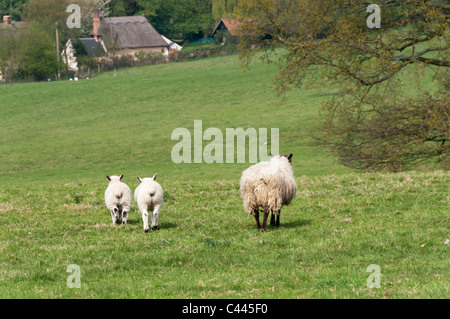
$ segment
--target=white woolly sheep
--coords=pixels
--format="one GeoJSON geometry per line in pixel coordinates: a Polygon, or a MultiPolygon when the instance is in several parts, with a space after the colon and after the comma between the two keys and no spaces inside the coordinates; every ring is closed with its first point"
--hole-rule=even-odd
{"type": "Polygon", "coordinates": [[[113,224],[119,224],[122,217],[123,217],[122,223],[125,224],[127,223],[128,213],[131,207],[132,193],[129,187],[125,183],[121,182],[122,177],[123,179],[123,174],[119,176],[105,176],[109,180],[109,184],[105,192],[105,200],[106,206],[110,211],[112,219],[113,224]]]}
{"type": "Polygon", "coordinates": [[[268,216],[270,210],[272,212],[270,226],[279,226],[281,209],[283,205],[289,205],[296,195],[297,187],[293,173],[293,169],[291,164],[292,154],[288,156],[283,155],[271,156],[270,160],[266,162],[260,162],[250,167],[243,172],[240,182],[240,189],[245,211],[250,215],[254,216],[256,220],[258,230],[265,231],[268,216]],[[264,217],[262,227],[259,220],[259,207],[264,208],[264,217]]]}
{"type": "Polygon", "coordinates": [[[163,190],[159,183],[155,181],[157,176],[157,173],[151,178],[146,178],[142,179],[138,176],[137,178],[140,183],[136,189],[134,193],[135,199],[142,216],[144,227],[144,232],[149,232],[149,217],[148,210],[152,211],[151,224],[151,231],[155,231],[158,227],[159,213],[161,208],[163,204],[163,190]]]}

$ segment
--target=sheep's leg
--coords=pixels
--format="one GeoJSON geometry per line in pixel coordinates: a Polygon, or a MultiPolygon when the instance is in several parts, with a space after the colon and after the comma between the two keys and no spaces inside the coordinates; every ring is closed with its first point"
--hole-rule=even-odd
{"type": "Polygon", "coordinates": [[[266,231],[268,215],[269,215],[269,211],[268,207],[265,207],[264,210],[263,224],[262,225],[261,231],[266,231]]]}
{"type": "Polygon", "coordinates": [[[257,225],[257,229],[260,230],[261,228],[260,222],[259,219],[259,208],[257,208],[254,210],[254,214],[257,225]]]}
{"type": "Polygon", "coordinates": [[[272,209],[271,214],[270,226],[275,226],[276,224],[275,219],[275,215],[272,209]]]}
{"type": "Polygon", "coordinates": [[[160,204],[159,206],[155,207],[153,211],[152,218],[152,220],[151,231],[155,231],[157,229],[158,225],[159,216],[159,212],[161,208],[160,204]]]}
{"type": "Polygon", "coordinates": [[[111,209],[110,212],[112,220],[112,223],[114,226],[115,222],[115,216],[114,209],[111,209]]]}
{"type": "Polygon", "coordinates": [[[122,224],[127,224],[128,212],[129,211],[123,211],[123,217],[122,224]]]}
{"type": "Polygon", "coordinates": [[[122,224],[127,224],[127,220],[129,211],[130,209],[130,205],[128,203],[124,203],[122,207],[122,215],[123,219],[122,220],[122,224]]]}
{"type": "Polygon", "coordinates": [[[279,210],[277,215],[276,216],[276,221],[275,225],[276,227],[280,226],[280,220],[281,210],[279,210]]]}
{"type": "Polygon", "coordinates": [[[146,232],[146,234],[149,230],[149,224],[148,226],[149,217],[147,209],[143,209],[145,210],[142,210],[142,216],[144,227],[144,232],[146,232]]]}
{"type": "Polygon", "coordinates": [[[111,212],[113,221],[113,224],[119,224],[119,209],[116,207],[114,207],[111,212]]]}

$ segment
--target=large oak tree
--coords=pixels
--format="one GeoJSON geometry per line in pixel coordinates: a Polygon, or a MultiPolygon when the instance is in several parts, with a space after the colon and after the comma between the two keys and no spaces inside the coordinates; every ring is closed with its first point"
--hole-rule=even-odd
{"type": "Polygon", "coordinates": [[[265,61],[279,63],[280,69],[277,79],[277,87],[282,93],[291,86],[299,86],[314,82],[319,84],[335,95],[324,104],[323,123],[318,141],[329,149],[344,165],[369,170],[400,170],[414,167],[421,162],[437,159],[443,168],[448,168],[450,153],[450,115],[449,100],[450,34],[449,25],[450,1],[436,0],[378,0],[381,20],[381,28],[369,28],[373,11],[367,9],[372,2],[360,0],[280,0],[241,0],[238,14],[245,18],[241,29],[242,41],[242,62],[247,63],[255,55],[255,48],[263,49],[265,61]],[[269,53],[280,45],[284,46],[286,52],[280,60],[276,60],[269,53]]]}

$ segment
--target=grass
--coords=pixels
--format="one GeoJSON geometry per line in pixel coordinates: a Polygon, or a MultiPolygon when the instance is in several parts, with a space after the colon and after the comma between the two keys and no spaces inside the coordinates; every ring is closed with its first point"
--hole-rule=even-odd
{"type": "Polygon", "coordinates": [[[352,174],[321,177],[298,176],[299,192],[294,203],[282,212],[281,226],[262,233],[256,231],[254,218],[243,213],[237,182],[229,181],[196,182],[160,180],[166,192],[166,202],[160,218],[160,230],[147,234],[143,233],[141,217],[136,207],[131,210],[128,226],[112,226],[109,214],[103,203],[104,184],[98,183],[74,183],[52,186],[14,186],[1,193],[0,219],[2,224],[0,247],[0,296],[6,298],[447,298],[449,293],[448,246],[444,243],[448,235],[449,208],[450,198],[448,194],[449,175],[442,172],[424,173],[411,172],[398,174],[352,174]],[[69,289],[65,283],[69,274],[65,271],[70,263],[81,267],[81,289],[69,289]],[[381,267],[381,289],[368,289],[366,268],[373,263],[381,267]]]}
{"type": "Polygon", "coordinates": [[[450,173],[441,171],[388,174],[361,174],[344,167],[310,144],[313,127],[317,121],[320,103],[332,93],[319,88],[291,91],[284,106],[274,92],[272,81],[276,68],[255,62],[246,73],[239,67],[237,57],[233,55],[196,61],[119,70],[115,78],[111,72],[85,81],[0,85],[0,137],[0,294],[0,298],[448,298],[450,287],[449,279],[448,230],[450,199],[448,189],[450,173]],[[238,188],[240,172],[250,164],[173,164],[170,151],[177,142],[169,139],[174,128],[187,127],[192,133],[194,120],[203,120],[203,128],[216,127],[225,132],[226,127],[280,128],[280,154],[294,153],[293,163],[299,190],[293,205],[283,209],[280,226],[261,233],[256,230],[255,219],[244,214],[238,188]],[[156,172],[165,192],[165,203],[160,215],[160,230],[147,234],[143,234],[141,217],[134,202],[127,226],[113,226],[103,198],[107,183],[105,175],[125,174],[124,180],[133,190],[137,185],[136,176],[152,176],[156,172]],[[69,289],[66,284],[67,268],[71,263],[81,267],[81,289],[69,289]],[[366,268],[372,264],[379,265],[381,270],[381,288],[368,289],[366,268]]]}
{"type": "Polygon", "coordinates": [[[275,94],[272,79],[277,69],[254,62],[250,71],[244,72],[240,67],[236,55],[182,63],[176,63],[120,70],[115,78],[111,72],[92,79],[76,82],[59,82],[6,85],[0,85],[2,104],[0,109],[1,127],[0,162],[2,166],[0,179],[4,185],[19,184],[38,181],[39,183],[68,182],[72,180],[97,181],[107,174],[123,174],[132,176],[158,173],[170,177],[182,176],[186,179],[227,179],[240,173],[247,165],[175,165],[171,158],[171,150],[178,141],[171,141],[172,130],[183,127],[193,131],[194,120],[203,120],[203,131],[211,127],[219,128],[224,134],[226,128],[280,128],[280,152],[284,154],[294,153],[295,170],[314,175],[349,172],[350,170],[340,165],[324,152],[309,146],[312,126],[317,118],[321,101],[328,95],[318,90],[292,92],[286,105],[280,106],[280,100],[275,94]]]}

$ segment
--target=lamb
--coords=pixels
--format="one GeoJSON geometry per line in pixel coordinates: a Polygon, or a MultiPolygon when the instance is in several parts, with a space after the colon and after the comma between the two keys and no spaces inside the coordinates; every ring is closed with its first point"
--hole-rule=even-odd
{"type": "Polygon", "coordinates": [[[283,155],[271,156],[270,160],[266,162],[260,162],[250,167],[243,172],[240,182],[240,189],[245,211],[250,215],[254,216],[256,220],[258,230],[265,231],[268,216],[270,210],[272,212],[270,226],[279,226],[281,209],[283,205],[289,205],[296,195],[297,189],[297,185],[293,174],[292,161],[292,153],[288,156],[283,155]],[[264,217],[262,227],[259,220],[259,207],[264,208],[264,217]]]}
{"type": "Polygon", "coordinates": [[[157,173],[151,178],[146,178],[142,179],[138,176],[137,179],[140,183],[136,189],[134,193],[135,199],[142,216],[144,227],[144,231],[146,234],[149,230],[149,216],[148,211],[151,210],[152,211],[151,224],[151,231],[155,231],[158,226],[159,215],[161,208],[163,204],[163,190],[160,184],[156,181],[157,173]]]}
{"type": "Polygon", "coordinates": [[[113,224],[119,224],[122,217],[123,217],[122,223],[125,224],[127,223],[128,213],[131,207],[132,193],[129,187],[125,183],[121,182],[123,175],[118,176],[105,176],[109,180],[109,184],[105,192],[105,200],[106,206],[110,211],[112,219],[113,224]]]}

